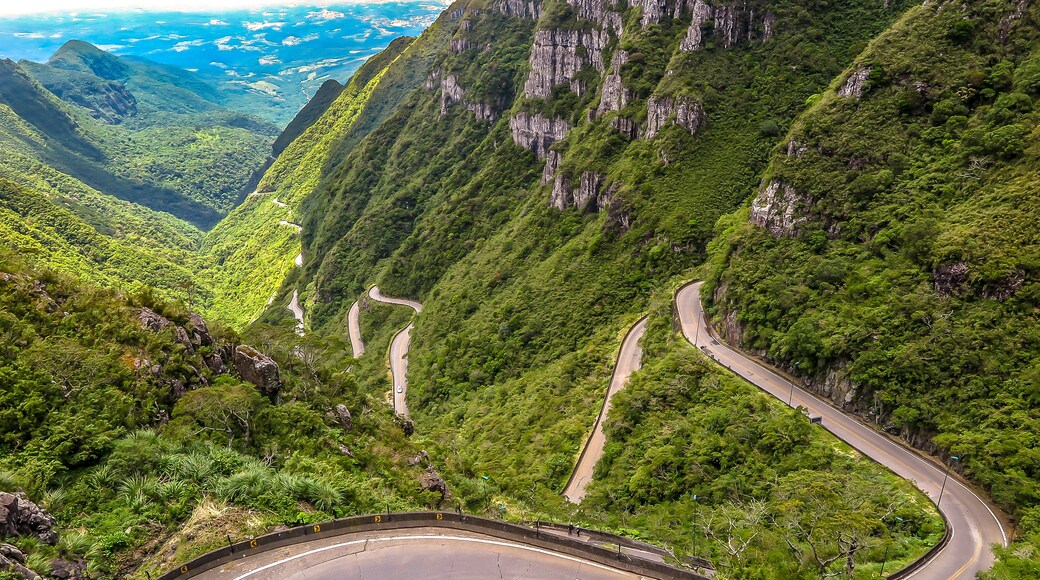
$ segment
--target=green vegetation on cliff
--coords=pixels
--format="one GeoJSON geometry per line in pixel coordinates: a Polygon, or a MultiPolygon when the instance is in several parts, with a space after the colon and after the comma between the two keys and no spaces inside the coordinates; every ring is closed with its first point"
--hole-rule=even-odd
{"type": "MultiPolygon", "coordinates": [[[[913,9],[898,25],[874,41],[830,90],[817,97],[775,153],[753,206],[721,221],[707,297],[715,300],[715,316],[729,337],[806,377],[815,388],[888,430],[943,456],[958,455],[957,469],[986,488],[996,502],[1020,516],[1026,543],[1014,553],[1037,559],[1040,471],[1037,462],[1040,390],[1040,242],[1034,220],[1040,213],[1037,194],[1040,56],[1036,49],[1039,10],[1025,3],[987,1],[968,4],[938,3],[913,9]]],[[[1036,563],[1022,569],[1009,552],[993,577],[1015,577],[1036,563]]]]}
{"type": "Polygon", "coordinates": [[[244,382],[235,346],[244,339],[189,315],[180,304],[157,302],[146,292],[128,299],[48,270],[30,269],[5,251],[0,256],[0,397],[0,491],[20,488],[58,518],[60,542],[55,548],[28,537],[6,538],[40,561],[58,555],[85,558],[93,576],[142,578],[159,573],[234,538],[261,533],[278,524],[297,524],[391,508],[404,509],[433,506],[440,496],[421,491],[415,479],[422,467],[409,467],[405,461],[417,452],[393,423],[392,413],[378,398],[362,392],[338,352],[271,327],[256,327],[245,338],[274,358],[282,372],[258,386],[244,382]]]}

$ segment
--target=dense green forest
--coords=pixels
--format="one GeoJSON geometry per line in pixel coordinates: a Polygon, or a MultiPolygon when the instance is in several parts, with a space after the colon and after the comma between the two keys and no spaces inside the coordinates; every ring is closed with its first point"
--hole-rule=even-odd
{"type": "Polygon", "coordinates": [[[1040,238],[1034,224],[1037,213],[1037,104],[1038,91],[1037,12],[1032,8],[1008,12],[1006,2],[976,2],[957,10],[930,6],[913,10],[897,27],[875,40],[831,90],[817,96],[774,155],[752,207],[720,222],[708,298],[714,298],[717,318],[732,339],[803,375],[822,393],[917,445],[961,458],[956,468],[989,490],[993,499],[1022,518],[1025,543],[1018,554],[1031,555],[1039,538],[1034,516],[1040,508],[1036,394],[1040,377],[1040,293],[1040,238]],[[865,80],[859,92],[844,90],[858,74],[865,80]]]}
{"type": "MultiPolygon", "coordinates": [[[[0,113],[5,119],[0,128],[0,142],[11,154],[35,159],[109,195],[172,214],[201,228],[210,228],[240,200],[252,178],[268,156],[278,128],[253,116],[219,107],[214,89],[188,72],[139,59],[117,57],[82,41],[69,41],[46,63],[0,61],[0,113]]],[[[3,160],[2,165],[14,165],[7,171],[24,171],[25,167],[3,160]]]]}
{"type": "Polygon", "coordinates": [[[440,496],[422,491],[415,479],[423,469],[406,461],[419,451],[393,422],[392,411],[379,398],[360,389],[355,375],[346,372],[342,348],[309,342],[288,331],[260,325],[243,337],[218,325],[208,325],[178,303],[158,301],[146,290],[127,298],[51,270],[32,268],[5,250],[0,255],[0,332],[4,336],[0,366],[0,490],[24,489],[30,498],[58,518],[58,543],[27,537],[5,538],[29,555],[29,568],[46,574],[54,558],[85,562],[91,576],[146,578],[226,542],[226,534],[239,539],[281,524],[292,525],[387,509],[415,509],[433,506],[440,496]],[[245,340],[261,349],[279,365],[276,380],[258,386],[243,380],[236,347],[245,340]]]}

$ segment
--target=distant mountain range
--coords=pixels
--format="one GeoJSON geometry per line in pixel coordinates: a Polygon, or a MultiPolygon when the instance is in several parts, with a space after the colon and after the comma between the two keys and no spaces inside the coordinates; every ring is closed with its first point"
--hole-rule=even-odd
{"type": "Polygon", "coordinates": [[[117,57],[84,41],[68,41],[46,63],[0,60],[0,115],[11,118],[0,127],[0,142],[8,154],[0,163],[0,173],[9,173],[17,182],[30,173],[23,170],[28,161],[41,162],[77,179],[96,190],[176,216],[199,227],[209,228],[237,203],[268,156],[279,128],[268,121],[223,107],[230,100],[220,87],[184,70],[139,58],[117,57]]]}
{"type": "Polygon", "coordinates": [[[206,14],[141,12],[137,11],[87,14],[41,15],[0,19],[0,57],[44,61],[70,38],[86,39],[102,50],[125,59],[137,57],[197,73],[198,77],[219,88],[223,105],[239,110],[247,110],[278,125],[285,125],[327,79],[346,80],[368,58],[384,49],[394,37],[419,34],[448,4],[437,0],[429,2],[410,1],[366,4],[279,7],[262,10],[239,10],[206,14]]]}

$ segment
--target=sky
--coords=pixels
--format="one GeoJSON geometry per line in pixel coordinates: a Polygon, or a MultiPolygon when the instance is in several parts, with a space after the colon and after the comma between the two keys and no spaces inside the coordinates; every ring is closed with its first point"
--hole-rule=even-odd
{"type": "Polygon", "coordinates": [[[45,0],[11,1],[0,2],[0,17],[47,13],[86,13],[127,10],[194,12],[218,12],[230,10],[278,6],[321,5],[321,2],[305,2],[269,0],[45,0]]]}

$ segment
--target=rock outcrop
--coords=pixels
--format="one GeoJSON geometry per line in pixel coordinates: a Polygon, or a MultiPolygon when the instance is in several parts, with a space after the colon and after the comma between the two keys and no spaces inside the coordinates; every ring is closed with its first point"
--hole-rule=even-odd
{"type": "MultiPolygon", "coordinates": [[[[715,45],[724,48],[731,48],[739,44],[756,40],[768,40],[776,34],[776,14],[768,10],[758,15],[753,8],[744,3],[729,2],[713,6],[704,0],[681,0],[677,3],[673,16],[677,19],[687,8],[691,14],[691,23],[683,40],[680,45],[680,50],[689,52],[703,48],[708,34],[715,40],[715,45]]],[[[656,19],[648,21],[644,10],[644,27],[651,22],[658,22],[661,13],[658,9],[656,19]]],[[[633,1],[653,3],[655,0],[633,0],[633,1]]]]}
{"type": "Polygon", "coordinates": [[[431,491],[436,493],[440,493],[440,498],[436,504],[435,509],[439,509],[442,503],[446,500],[449,495],[448,485],[431,465],[419,477],[420,488],[424,491],[431,491]]]}
{"type": "Polygon", "coordinates": [[[755,225],[768,231],[775,236],[794,236],[797,232],[797,227],[806,220],[805,216],[798,210],[809,204],[809,199],[796,191],[791,185],[780,179],[774,179],[762,187],[752,204],[750,212],[750,222],[755,225]]]}
{"type": "Polygon", "coordinates": [[[25,555],[16,547],[12,545],[4,543],[0,543],[0,573],[7,573],[30,580],[35,580],[41,577],[36,573],[25,566],[25,555]]]}
{"type": "Polygon", "coordinates": [[[562,172],[555,175],[550,201],[551,206],[561,211],[570,208],[574,208],[580,211],[596,211],[608,204],[606,200],[613,199],[617,187],[612,187],[604,191],[603,187],[605,178],[602,174],[592,171],[583,171],[579,177],[577,186],[573,187],[570,179],[562,172]]]}
{"type": "Polygon", "coordinates": [[[842,97],[861,98],[868,78],[871,72],[871,67],[860,67],[850,75],[838,90],[838,96],[842,97]]]}
{"type": "Polygon", "coordinates": [[[449,48],[451,52],[457,54],[476,49],[478,45],[476,42],[468,39],[451,39],[449,48]]]}
{"type": "Polygon", "coordinates": [[[617,111],[625,107],[629,100],[629,94],[623,85],[620,70],[628,61],[628,52],[619,48],[612,54],[611,71],[604,79],[601,90],[600,102],[596,112],[597,116],[602,115],[608,111],[617,111]]]}
{"type": "Polygon", "coordinates": [[[506,16],[535,20],[539,20],[541,13],[539,3],[534,0],[500,0],[491,6],[506,16]]]}
{"type": "Polygon", "coordinates": [[[524,94],[531,98],[548,98],[556,85],[568,84],[571,90],[580,96],[586,89],[584,82],[575,79],[578,72],[591,66],[601,73],[604,71],[603,50],[609,41],[609,34],[605,31],[592,29],[586,30],[548,29],[536,31],[534,43],[529,58],[531,70],[524,86],[524,94]]]}
{"type": "Polygon", "coordinates": [[[568,4],[574,7],[578,18],[584,20],[596,23],[604,30],[608,30],[613,32],[615,36],[621,36],[622,32],[622,24],[621,15],[617,12],[609,8],[616,3],[612,0],[567,0],[568,4]]]}
{"type": "Polygon", "coordinates": [[[435,90],[440,90],[440,116],[446,115],[450,106],[456,104],[461,104],[479,120],[490,123],[498,120],[500,108],[488,103],[473,102],[465,98],[465,90],[459,83],[457,75],[452,74],[444,75],[439,69],[431,73],[424,83],[424,89],[428,91],[435,90]]]}
{"type": "Polygon", "coordinates": [[[698,131],[704,122],[705,114],[701,103],[686,96],[682,96],[675,98],[663,96],[652,96],[648,99],[647,108],[647,125],[644,137],[649,140],[655,138],[659,132],[671,118],[676,124],[683,127],[692,135],[696,135],[698,131]]]}
{"type": "Polygon", "coordinates": [[[234,350],[234,367],[242,379],[257,386],[261,392],[272,397],[277,396],[281,388],[279,367],[275,361],[251,346],[241,345],[234,350]]]}
{"type": "Polygon", "coordinates": [[[147,307],[143,307],[138,310],[137,318],[142,328],[155,332],[160,332],[171,325],[170,321],[147,307]]]}
{"type": "Polygon", "coordinates": [[[549,119],[539,114],[532,114],[525,112],[519,112],[509,120],[512,138],[518,146],[531,150],[540,159],[546,158],[549,148],[555,143],[565,138],[571,127],[565,120],[557,118],[549,119]]]}
{"type": "Polygon", "coordinates": [[[58,540],[58,535],[53,529],[56,525],[56,520],[42,508],[30,501],[24,493],[20,492],[10,493],[0,492],[0,538],[13,537],[31,537],[49,545],[55,545],[58,540]]]}
{"type": "Polygon", "coordinates": [[[343,404],[338,404],[334,407],[334,411],[341,426],[345,432],[350,432],[353,427],[352,416],[348,408],[343,404]]]}

